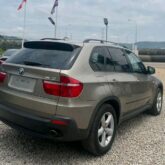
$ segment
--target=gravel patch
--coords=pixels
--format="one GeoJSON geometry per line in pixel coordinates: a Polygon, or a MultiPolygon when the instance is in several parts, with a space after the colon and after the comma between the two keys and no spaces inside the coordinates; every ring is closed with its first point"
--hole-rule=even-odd
{"type": "Polygon", "coordinates": [[[83,150],[78,142],[72,143],[57,143],[47,140],[39,139],[28,136],[17,132],[10,128],[6,126],[0,122],[0,165],[21,165],[23,164],[34,165],[64,164],[73,164],[77,165],[86,164],[99,164],[124,165],[161,165],[165,165],[165,107],[164,105],[162,114],[158,117],[154,117],[146,114],[142,114],[132,119],[121,124],[118,130],[117,134],[116,139],[110,152],[104,156],[100,157],[94,157],[90,155],[83,150]]]}

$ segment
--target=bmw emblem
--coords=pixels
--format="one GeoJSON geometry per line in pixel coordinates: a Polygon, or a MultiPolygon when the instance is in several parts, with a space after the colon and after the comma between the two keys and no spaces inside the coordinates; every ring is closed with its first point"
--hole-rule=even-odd
{"type": "Polygon", "coordinates": [[[23,75],[24,73],[24,68],[20,68],[19,71],[19,75],[23,75]]]}

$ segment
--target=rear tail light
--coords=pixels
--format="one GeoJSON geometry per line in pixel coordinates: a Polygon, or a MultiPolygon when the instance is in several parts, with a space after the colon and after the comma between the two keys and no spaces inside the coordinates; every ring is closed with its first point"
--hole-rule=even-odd
{"type": "Polygon", "coordinates": [[[52,120],[51,123],[55,125],[59,125],[66,126],[68,125],[68,122],[67,121],[57,120],[52,120]]]}
{"type": "Polygon", "coordinates": [[[54,82],[46,81],[43,82],[43,87],[46,93],[51,95],[65,97],[71,98],[76,97],[78,97],[81,93],[83,89],[83,84],[79,81],[70,77],[65,76],[61,76],[60,78],[60,82],[58,83],[54,82]]]}
{"type": "Polygon", "coordinates": [[[6,73],[2,72],[0,72],[0,83],[3,83],[6,77],[6,73]]]}

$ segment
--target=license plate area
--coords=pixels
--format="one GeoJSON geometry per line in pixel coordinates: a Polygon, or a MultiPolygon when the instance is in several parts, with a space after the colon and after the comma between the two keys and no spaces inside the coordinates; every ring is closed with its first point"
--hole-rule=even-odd
{"type": "Polygon", "coordinates": [[[36,80],[35,79],[19,76],[11,75],[8,86],[15,89],[28,92],[32,92],[30,93],[34,92],[34,88],[36,83],[36,80]]]}

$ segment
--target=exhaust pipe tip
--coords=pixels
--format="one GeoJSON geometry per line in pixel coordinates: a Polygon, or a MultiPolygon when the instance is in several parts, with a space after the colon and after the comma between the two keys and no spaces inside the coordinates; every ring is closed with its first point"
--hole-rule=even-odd
{"type": "Polygon", "coordinates": [[[55,130],[50,130],[50,132],[52,135],[57,137],[58,135],[59,137],[59,133],[55,130]]]}

